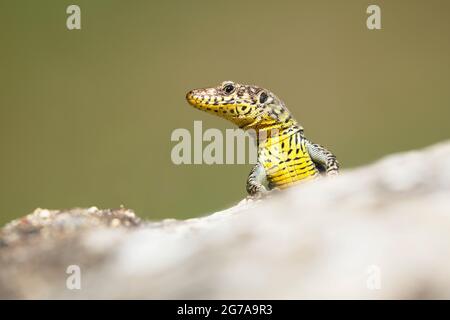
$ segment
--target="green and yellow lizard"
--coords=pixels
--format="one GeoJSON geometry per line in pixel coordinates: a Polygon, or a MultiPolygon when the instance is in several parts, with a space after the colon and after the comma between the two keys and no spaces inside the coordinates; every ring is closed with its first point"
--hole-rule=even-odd
{"type": "Polygon", "coordinates": [[[270,91],[260,87],[235,83],[231,81],[226,81],[217,87],[196,89],[189,91],[186,96],[189,103],[196,108],[222,117],[232,122],[244,130],[253,130],[257,133],[257,137],[266,137],[258,140],[258,162],[251,171],[247,180],[247,192],[253,196],[262,194],[273,188],[284,188],[306,179],[316,178],[323,172],[327,175],[337,175],[339,170],[339,164],[334,155],[322,146],[313,143],[305,138],[303,128],[292,116],[282,101],[270,91]]]}

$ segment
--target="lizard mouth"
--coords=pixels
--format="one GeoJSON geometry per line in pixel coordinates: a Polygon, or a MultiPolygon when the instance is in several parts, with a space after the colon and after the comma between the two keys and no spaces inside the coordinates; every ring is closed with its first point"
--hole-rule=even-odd
{"type": "Polygon", "coordinates": [[[190,104],[194,106],[199,102],[198,96],[193,92],[195,91],[189,91],[186,95],[186,99],[188,102],[190,104]]]}
{"type": "Polygon", "coordinates": [[[195,106],[193,107],[200,108],[205,107],[205,102],[206,102],[202,97],[201,95],[196,94],[192,91],[191,91],[186,94],[186,99],[190,105],[195,106]]]}
{"type": "Polygon", "coordinates": [[[238,115],[235,104],[233,96],[225,96],[219,93],[216,88],[207,88],[205,89],[194,89],[190,91],[186,94],[186,99],[190,105],[199,110],[222,117],[231,121],[236,124],[240,125],[243,120],[242,119],[236,122],[236,118],[238,118],[238,115]]]}
{"type": "Polygon", "coordinates": [[[216,95],[208,94],[208,92],[195,90],[190,90],[186,95],[186,99],[190,105],[204,110],[207,109],[209,110],[214,109],[218,109],[220,102],[216,95]]]}

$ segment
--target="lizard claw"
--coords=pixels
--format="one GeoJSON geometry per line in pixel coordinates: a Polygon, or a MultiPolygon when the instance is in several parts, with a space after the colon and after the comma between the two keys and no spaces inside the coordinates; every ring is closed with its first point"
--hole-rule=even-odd
{"type": "Polygon", "coordinates": [[[258,192],[248,196],[247,197],[248,200],[260,200],[268,198],[280,193],[281,191],[281,189],[276,187],[277,188],[275,188],[268,190],[266,188],[262,187],[258,192]]]}
{"type": "Polygon", "coordinates": [[[252,190],[251,188],[251,192],[247,197],[247,199],[252,200],[258,200],[264,198],[269,192],[264,186],[260,185],[261,186],[255,186],[252,190]]]}

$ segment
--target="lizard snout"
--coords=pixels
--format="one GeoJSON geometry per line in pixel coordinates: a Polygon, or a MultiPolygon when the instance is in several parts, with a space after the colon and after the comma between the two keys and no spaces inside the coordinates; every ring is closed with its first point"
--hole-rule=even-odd
{"type": "Polygon", "coordinates": [[[198,104],[199,98],[200,100],[200,95],[195,91],[197,90],[192,90],[188,92],[187,91],[186,97],[186,101],[187,99],[188,103],[194,106],[197,106],[198,104]]]}
{"type": "Polygon", "coordinates": [[[194,106],[198,106],[204,104],[212,104],[215,100],[216,95],[216,91],[213,89],[193,89],[186,94],[186,98],[189,103],[194,106]]]}
{"type": "Polygon", "coordinates": [[[205,94],[204,90],[200,89],[194,89],[187,92],[186,97],[186,98],[188,101],[193,100],[199,100],[203,99],[203,98],[205,94]]]}

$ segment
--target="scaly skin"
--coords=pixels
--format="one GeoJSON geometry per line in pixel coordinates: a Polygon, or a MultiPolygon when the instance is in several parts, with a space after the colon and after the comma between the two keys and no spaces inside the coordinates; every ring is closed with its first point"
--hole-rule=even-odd
{"type": "Polygon", "coordinates": [[[324,172],[328,175],[336,175],[339,170],[339,164],[333,154],[323,147],[312,143],[304,137],[303,129],[292,116],[282,101],[271,92],[265,89],[256,86],[239,84],[231,81],[226,81],[217,87],[196,89],[187,93],[186,98],[190,104],[196,108],[224,118],[232,122],[244,130],[254,130],[258,137],[258,162],[251,171],[247,181],[247,190],[250,195],[260,195],[269,189],[278,188],[282,189],[304,180],[318,177],[320,172],[324,172]]]}

